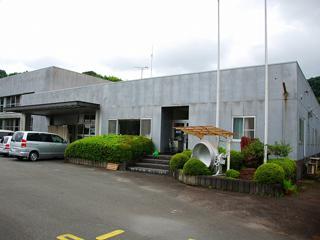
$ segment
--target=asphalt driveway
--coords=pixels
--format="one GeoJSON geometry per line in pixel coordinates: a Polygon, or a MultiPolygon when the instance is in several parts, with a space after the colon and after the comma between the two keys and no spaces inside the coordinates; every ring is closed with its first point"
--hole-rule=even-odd
{"type": "MultiPolygon", "coordinates": [[[[296,209],[299,202],[304,202],[298,197],[275,199],[224,192],[187,186],[177,182],[169,177],[127,172],[113,172],[63,163],[63,161],[49,160],[36,162],[20,161],[8,158],[0,157],[0,239],[10,240],[21,239],[39,240],[56,239],[122,239],[132,240],[155,239],[179,240],[244,239],[307,239],[317,235],[320,214],[319,207],[312,212],[314,217],[307,219],[308,215],[296,209]],[[284,219],[289,218],[288,226],[284,219]],[[309,222],[309,227],[302,222],[309,222]]],[[[311,203],[319,206],[319,190],[305,194],[311,198],[311,203]]]]}

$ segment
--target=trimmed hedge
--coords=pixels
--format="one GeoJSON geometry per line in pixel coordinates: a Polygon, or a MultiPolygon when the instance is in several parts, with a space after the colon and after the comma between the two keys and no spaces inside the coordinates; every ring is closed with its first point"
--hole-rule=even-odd
{"type": "Polygon", "coordinates": [[[65,151],[65,158],[77,158],[89,160],[93,161],[110,162],[116,163],[129,162],[141,158],[143,155],[152,153],[154,148],[152,141],[146,137],[130,135],[117,135],[112,134],[108,135],[104,135],[84,138],[76,141],[68,145],[65,151]]]}
{"type": "Polygon", "coordinates": [[[191,158],[192,152],[192,150],[187,149],[182,152],[182,153],[186,155],[188,158],[188,159],[191,158]]]}
{"type": "Polygon", "coordinates": [[[255,180],[260,183],[273,184],[278,183],[282,184],[284,179],[285,179],[285,173],[282,167],[274,163],[267,163],[260,166],[259,166],[255,173],[254,177],[254,181],[255,180]]]}
{"type": "Polygon", "coordinates": [[[188,154],[182,153],[178,153],[174,155],[173,155],[170,160],[169,164],[171,172],[172,171],[174,171],[178,169],[182,169],[184,165],[189,159],[190,158],[186,155],[188,154]]]}
{"type": "Polygon", "coordinates": [[[185,163],[183,169],[183,173],[186,175],[198,176],[199,175],[211,175],[211,173],[207,166],[201,161],[199,159],[195,158],[191,158],[185,163]]]}
{"type": "Polygon", "coordinates": [[[231,150],[230,153],[230,168],[232,169],[239,170],[241,169],[243,165],[243,161],[244,157],[242,153],[242,152],[234,150],[231,150]]]}
{"type": "Polygon", "coordinates": [[[284,171],[285,175],[285,179],[290,180],[295,180],[296,172],[296,162],[293,160],[289,158],[281,158],[277,159],[272,159],[268,160],[269,163],[273,163],[278,165],[282,167],[284,171]]]}
{"type": "Polygon", "coordinates": [[[239,178],[240,174],[240,172],[236,170],[232,169],[230,169],[226,171],[226,177],[232,178],[236,179],[239,178]]]}

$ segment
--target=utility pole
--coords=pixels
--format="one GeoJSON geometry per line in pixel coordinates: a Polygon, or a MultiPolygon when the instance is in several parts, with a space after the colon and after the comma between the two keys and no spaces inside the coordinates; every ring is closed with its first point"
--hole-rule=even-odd
{"type": "Polygon", "coordinates": [[[219,128],[219,121],[220,103],[220,0],[216,0],[218,1],[218,42],[217,59],[217,78],[216,95],[216,127],[219,128]]]}
{"type": "Polygon", "coordinates": [[[153,46],[152,44],[152,49],[150,57],[150,76],[152,79],[152,76],[153,72],[152,74],[153,68],[153,46]]]}
{"type": "Polygon", "coordinates": [[[268,41],[267,28],[267,0],[264,0],[265,14],[265,117],[264,140],[264,163],[268,162],[267,161],[268,145],[268,108],[269,102],[268,75],[268,44],[267,39],[268,41]]]}

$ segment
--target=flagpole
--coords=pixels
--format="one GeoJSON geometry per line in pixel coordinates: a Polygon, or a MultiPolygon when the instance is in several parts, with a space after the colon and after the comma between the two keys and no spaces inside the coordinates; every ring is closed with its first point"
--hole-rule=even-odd
{"type": "Polygon", "coordinates": [[[216,126],[218,129],[219,125],[219,117],[220,99],[220,2],[221,1],[217,0],[218,2],[218,41],[217,58],[217,76],[216,101],[216,126]]]}
{"type": "Polygon", "coordinates": [[[268,162],[267,161],[268,143],[268,108],[269,102],[268,75],[268,44],[267,39],[268,41],[267,28],[267,0],[264,1],[265,13],[265,117],[264,140],[264,163],[268,162]]]}

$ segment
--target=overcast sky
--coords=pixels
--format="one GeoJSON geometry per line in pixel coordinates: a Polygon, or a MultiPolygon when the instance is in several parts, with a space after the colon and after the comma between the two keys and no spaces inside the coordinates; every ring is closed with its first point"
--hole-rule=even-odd
{"type": "MultiPolygon", "coordinates": [[[[140,78],[140,73],[136,66],[149,66],[152,46],[154,47],[153,76],[158,76],[212,70],[216,70],[217,26],[217,0],[23,0],[0,0],[0,68],[10,72],[29,71],[54,65],[60,67],[80,72],[93,70],[104,75],[115,75],[126,80],[140,78]]],[[[269,62],[298,61],[307,78],[320,75],[320,0],[268,0],[269,62]]],[[[264,64],[264,0],[221,0],[221,68],[228,68],[264,64]]],[[[144,72],[145,77],[150,76],[150,70],[144,72]]]]}

